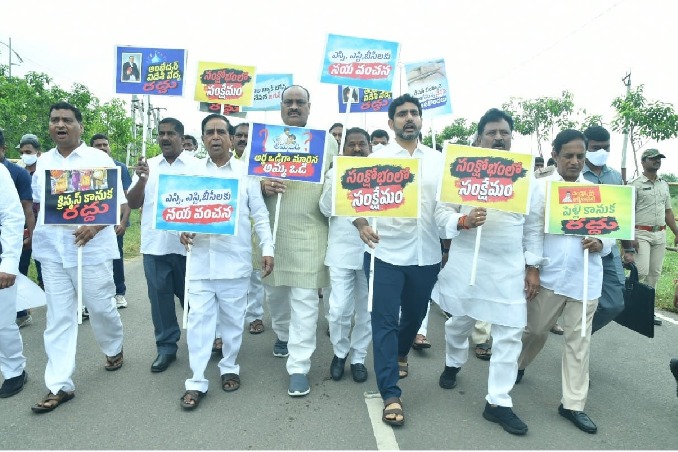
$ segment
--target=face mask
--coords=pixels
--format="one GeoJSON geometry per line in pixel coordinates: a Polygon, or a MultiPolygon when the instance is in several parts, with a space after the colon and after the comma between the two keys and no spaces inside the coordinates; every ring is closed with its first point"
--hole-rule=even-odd
{"type": "Polygon", "coordinates": [[[609,157],[609,152],[603,149],[595,151],[586,151],[586,157],[590,163],[597,167],[601,167],[606,164],[609,157]]]}
{"type": "Polygon", "coordinates": [[[26,166],[30,166],[34,165],[37,161],[38,157],[36,154],[22,154],[21,157],[22,160],[25,165],[26,166]]]}

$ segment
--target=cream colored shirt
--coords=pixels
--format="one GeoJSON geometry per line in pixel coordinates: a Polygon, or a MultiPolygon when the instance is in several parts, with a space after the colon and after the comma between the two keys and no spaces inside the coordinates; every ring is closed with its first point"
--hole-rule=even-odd
{"type": "Polygon", "coordinates": [[[672,208],[668,182],[658,177],[654,182],[641,174],[639,177],[628,184],[635,187],[636,193],[635,221],[636,225],[651,226],[666,226],[665,217],[666,210],[672,208]]]}

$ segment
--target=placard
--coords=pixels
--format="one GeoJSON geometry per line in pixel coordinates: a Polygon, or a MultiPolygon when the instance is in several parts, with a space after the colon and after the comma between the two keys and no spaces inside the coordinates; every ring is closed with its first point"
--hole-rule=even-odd
{"type": "Polygon", "coordinates": [[[304,182],[322,183],[325,146],[328,133],[323,130],[319,130],[297,127],[252,123],[250,127],[249,143],[246,152],[249,157],[248,162],[248,176],[271,177],[304,182]]]}
{"type": "Polygon", "coordinates": [[[392,85],[397,63],[399,48],[400,44],[396,42],[328,34],[321,72],[321,83],[326,83],[386,91],[392,91],[392,85]]]}
{"type": "Polygon", "coordinates": [[[420,159],[335,156],[333,162],[334,169],[332,215],[338,216],[418,218],[420,210],[420,159]]]}
{"type": "Polygon", "coordinates": [[[157,187],[156,206],[153,219],[153,229],[209,234],[232,235],[237,234],[239,179],[233,179],[205,176],[159,174],[157,187]]]}
{"type": "Polygon", "coordinates": [[[186,50],[180,49],[148,48],[144,47],[116,46],[115,56],[116,60],[115,87],[115,92],[119,94],[182,96],[186,57],[186,50]]]}
{"type": "Polygon", "coordinates": [[[532,175],[533,157],[528,154],[445,143],[445,162],[437,199],[442,202],[465,205],[480,206],[508,212],[527,214],[529,209],[530,186],[534,179],[532,175]]]}
{"type": "Polygon", "coordinates": [[[603,236],[610,239],[633,240],[635,227],[635,191],[633,186],[598,184],[593,185],[570,182],[550,181],[547,186],[545,225],[544,233],[585,236],[603,236]]]}
{"type": "Polygon", "coordinates": [[[43,213],[40,217],[41,224],[50,225],[115,225],[119,224],[118,185],[120,178],[120,167],[114,168],[62,169],[45,170],[45,183],[43,197],[43,213]]]}

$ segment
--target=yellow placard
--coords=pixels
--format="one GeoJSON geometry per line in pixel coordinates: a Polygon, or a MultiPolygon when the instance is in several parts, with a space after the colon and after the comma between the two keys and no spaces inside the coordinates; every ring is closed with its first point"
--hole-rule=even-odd
{"type": "Polygon", "coordinates": [[[438,201],[455,204],[480,206],[508,212],[526,214],[529,210],[529,199],[530,185],[533,180],[532,171],[533,157],[529,154],[451,144],[445,145],[445,162],[438,194],[438,201]]]}
{"type": "Polygon", "coordinates": [[[420,209],[420,159],[335,156],[333,164],[334,171],[332,212],[333,216],[418,218],[420,209]]]}
{"type": "Polygon", "coordinates": [[[195,92],[195,101],[245,106],[252,106],[255,80],[255,67],[231,64],[230,63],[198,62],[198,69],[195,92]]]}

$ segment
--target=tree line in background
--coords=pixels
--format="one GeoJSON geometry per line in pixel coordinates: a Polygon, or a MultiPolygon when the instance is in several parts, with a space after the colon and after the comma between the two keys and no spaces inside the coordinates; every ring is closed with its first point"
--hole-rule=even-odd
{"type": "MultiPolygon", "coordinates": [[[[543,157],[542,145],[546,143],[548,149],[553,136],[562,129],[571,128],[583,130],[592,125],[603,125],[602,116],[588,114],[586,110],[575,107],[573,94],[568,91],[563,91],[560,97],[541,97],[533,99],[512,98],[502,105],[502,109],[511,114],[514,120],[514,130],[523,136],[532,136],[536,138],[538,154],[543,157]]],[[[678,137],[678,115],[671,104],[646,99],[643,92],[644,86],[640,85],[623,96],[619,96],[610,103],[615,110],[615,115],[608,129],[621,134],[628,133],[636,172],[638,172],[638,153],[650,140],[661,141],[678,137]]],[[[471,145],[470,139],[477,130],[477,122],[469,121],[465,118],[456,118],[452,123],[436,134],[436,143],[447,141],[457,144],[471,145]]],[[[431,147],[432,135],[430,129],[423,142],[431,147]]],[[[665,178],[678,181],[677,176],[670,174],[664,174],[665,178]]]]}
{"type": "MultiPolygon", "coordinates": [[[[109,136],[113,158],[125,162],[128,145],[133,149],[133,155],[137,155],[141,145],[141,133],[133,134],[134,121],[128,113],[126,102],[119,98],[103,103],[82,84],[74,83],[69,92],[54,84],[50,75],[30,71],[23,77],[9,77],[7,65],[0,65],[0,126],[3,130],[8,144],[9,157],[16,157],[14,148],[24,133],[32,133],[38,136],[45,150],[53,147],[47,128],[49,105],[64,100],[70,102],[82,111],[85,130],[82,138],[87,140],[96,133],[103,133],[109,136]]],[[[559,97],[541,97],[534,99],[512,98],[501,106],[514,118],[514,129],[518,134],[536,137],[538,154],[543,156],[542,145],[550,143],[552,137],[560,130],[566,128],[584,129],[589,126],[602,124],[602,116],[589,114],[585,109],[575,107],[573,94],[564,90],[559,97]]],[[[608,128],[618,133],[628,133],[633,155],[636,172],[638,171],[637,154],[650,140],[661,141],[678,137],[678,115],[671,104],[645,99],[643,84],[610,102],[616,113],[608,128]]],[[[478,123],[459,117],[436,134],[436,143],[447,141],[460,144],[470,144],[469,140],[476,130],[478,123]]],[[[147,156],[159,154],[158,144],[150,144],[147,148],[147,156]]],[[[431,131],[424,137],[424,144],[432,145],[432,138],[431,131]]]]}
{"type": "Polygon", "coordinates": [[[126,102],[118,98],[102,103],[84,84],[76,83],[67,91],[55,84],[50,76],[44,73],[29,72],[22,77],[8,76],[8,67],[0,64],[0,127],[4,133],[7,144],[8,158],[18,158],[18,152],[14,147],[18,144],[21,136],[27,133],[35,134],[39,139],[44,151],[52,148],[53,144],[48,132],[49,106],[60,101],[66,101],[78,107],[82,112],[84,129],[83,140],[89,141],[90,137],[97,133],[103,133],[108,136],[113,159],[125,162],[128,144],[140,146],[140,142],[134,143],[132,129],[133,121],[128,113],[126,102]]]}

